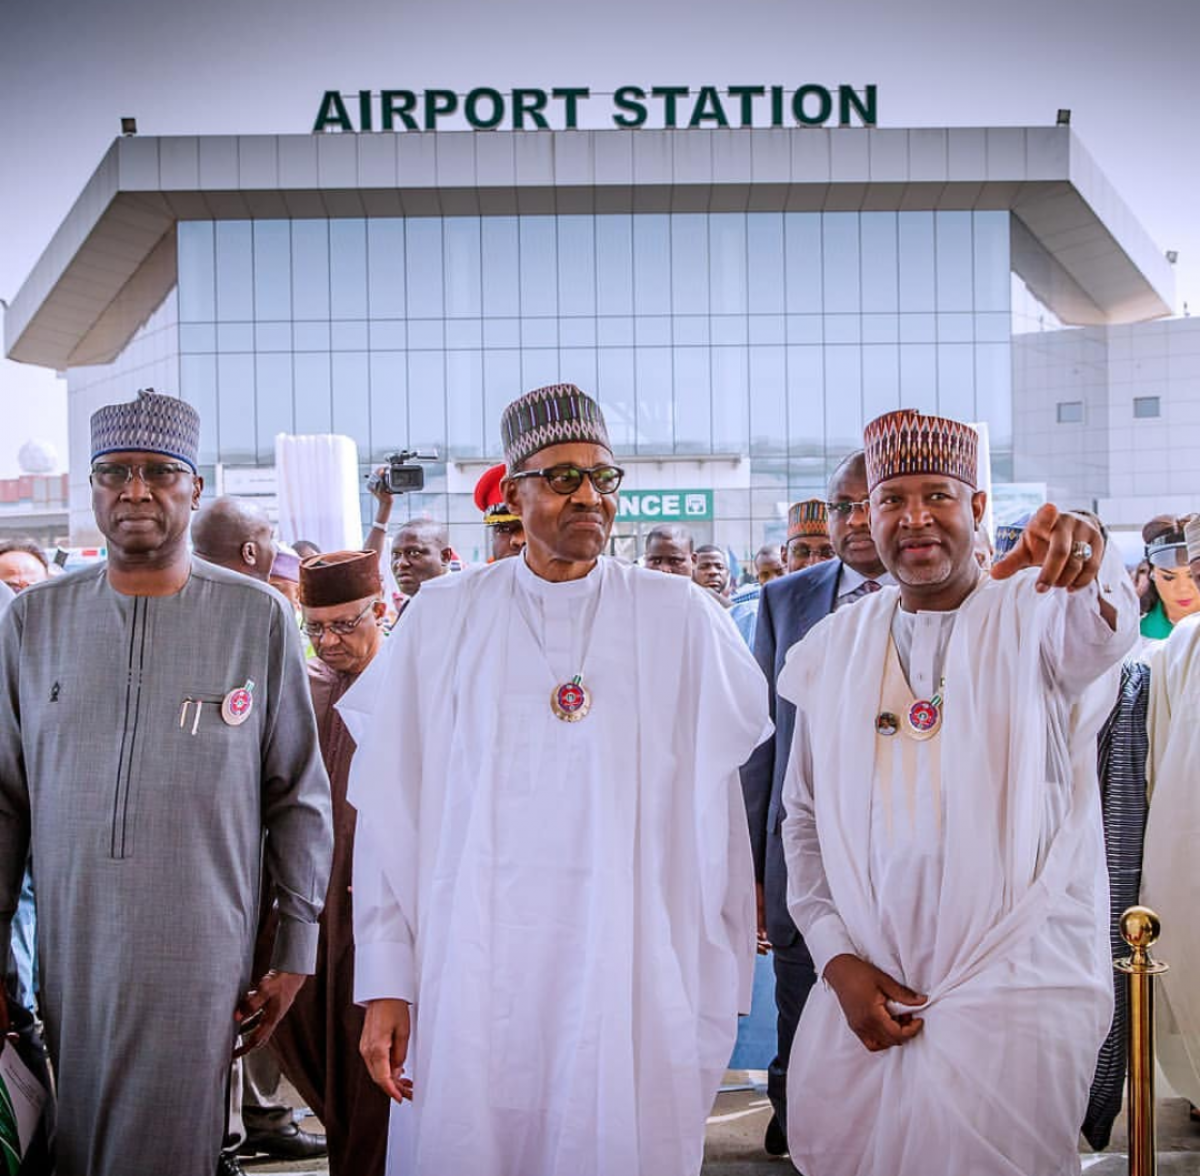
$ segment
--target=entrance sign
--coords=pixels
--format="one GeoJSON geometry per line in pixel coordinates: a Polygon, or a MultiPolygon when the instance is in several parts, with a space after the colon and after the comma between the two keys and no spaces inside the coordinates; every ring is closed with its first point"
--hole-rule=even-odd
{"type": "MultiPolygon", "coordinates": [[[[877,86],[861,87],[806,84],[791,88],[778,85],[688,86],[621,86],[613,94],[597,95],[608,99],[610,124],[618,128],[730,128],[847,125],[876,126],[877,117],[877,86]]],[[[439,129],[510,130],[578,129],[582,106],[593,97],[587,87],[518,88],[506,93],[486,86],[463,93],[448,89],[324,92],[312,131],[368,132],[435,131],[439,129]]]]}
{"type": "Polygon", "coordinates": [[[619,498],[617,520],[647,522],[696,522],[712,520],[713,514],[713,490],[682,490],[656,491],[621,491],[619,498]]]}

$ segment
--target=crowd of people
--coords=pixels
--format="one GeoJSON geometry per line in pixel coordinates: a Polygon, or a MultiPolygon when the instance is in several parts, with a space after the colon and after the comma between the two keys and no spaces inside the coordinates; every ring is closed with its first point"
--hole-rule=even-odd
{"type": "Polygon", "coordinates": [[[731,553],[669,523],[646,535],[640,567],[606,556],[622,478],[599,403],[571,384],[518,396],[498,422],[504,456],[475,489],[490,560],[461,571],[444,524],[422,517],[395,526],[385,481],[371,479],[376,514],[359,550],[323,552],[296,535],[285,545],[258,506],[227,496],[205,501],[197,461],[202,420],[186,401],[145,391],[92,417],[92,505],[108,558],[63,576],[32,542],[0,543],[0,929],[13,1022],[36,1053],[39,1016],[57,1100],[28,1153],[53,1151],[59,1176],[233,1176],[247,1152],[301,1160],[327,1153],[334,1176],[696,1176],[707,1119],[749,1001],[755,954],[771,954],[778,1028],[764,1149],[811,1176],[1058,1176],[1078,1170],[1078,1133],[1103,1148],[1122,1100],[1124,1003],[1111,974],[1116,916],[1141,894],[1165,915],[1162,1056],[1174,1089],[1200,1103],[1200,955],[1192,849],[1200,811],[1190,786],[1200,730],[1200,516],[1147,523],[1144,564],[1128,573],[1100,518],[1048,505],[988,535],[976,432],[964,423],[904,410],[873,420],[820,496],[790,506],[784,543],[763,544],[743,585],[734,584],[731,553]],[[327,1134],[304,1132],[279,1093],[286,1075],[327,1134]]]}

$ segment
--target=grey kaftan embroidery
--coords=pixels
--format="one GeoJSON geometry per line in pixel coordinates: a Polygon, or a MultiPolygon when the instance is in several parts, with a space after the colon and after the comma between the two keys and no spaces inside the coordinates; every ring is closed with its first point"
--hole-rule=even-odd
{"type": "Polygon", "coordinates": [[[44,1017],[59,1084],[58,1173],[70,1176],[212,1176],[224,1123],[224,1088],[234,1041],[233,1009],[250,980],[263,860],[275,883],[282,917],[272,965],[283,970],[311,972],[332,847],[328,780],[322,763],[298,634],[285,601],[265,586],[197,560],[182,591],[170,597],[125,597],[110,587],[102,564],[22,593],[0,621],[0,946],[6,945],[28,842],[33,850],[44,1017]],[[231,727],[220,717],[223,696],[253,680],[253,707],[244,724],[231,727]]]}

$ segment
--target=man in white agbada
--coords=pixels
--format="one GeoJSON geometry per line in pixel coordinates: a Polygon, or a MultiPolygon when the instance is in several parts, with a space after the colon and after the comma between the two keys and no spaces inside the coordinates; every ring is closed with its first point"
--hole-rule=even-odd
{"type": "Polygon", "coordinates": [[[381,654],[339,708],[358,743],[348,793],[359,814],[353,874],[357,1001],[368,1005],[361,1049],[375,1079],[393,1097],[388,1172],[411,1176],[693,1176],[701,1167],[705,1122],[735,1040],[737,1012],[747,1010],[755,948],[755,912],[751,855],[737,770],[769,730],[766,682],[746,647],[710,596],[686,578],[653,574],[601,556],[614,518],[619,480],[599,406],[575,387],[557,384],[525,395],[504,411],[505,497],[526,528],[525,555],[426,584],[381,654]]]}
{"type": "Polygon", "coordinates": [[[806,1004],[789,1062],[788,1131],[792,1161],[808,1176],[1059,1176],[1080,1171],[1077,1142],[1095,1062],[1113,1013],[1106,877],[1096,770],[1096,732],[1108,706],[1083,706],[1085,689],[1135,640],[1138,604],[1120,561],[1091,520],[1046,506],[1030,521],[1015,549],[986,576],[973,558],[973,535],[986,503],[977,486],[977,435],[966,425],[905,410],[872,421],[865,435],[871,529],[881,559],[898,583],[823,621],[795,646],[777,684],[798,710],[785,794],[789,908],[823,978],[806,1004]]]}
{"type": "MultiPolygon", "coordinates": [[[[1200,841],[1200,634],[1200,615],[1181,620],[1164,643],[1150,653],[1150,695],[1147,723],[1149,738],[1148,768],[1149,806],[1143,856],[1142,900],[1162,918],[1162,934],[1155,951],[1171,968],[1160,978],[1157,1029],[1158,1057],[1171,1087],[1192,1102],[1194,1119],[1200,1100],[1200,932],[1196,918],[1200,905],[1200,870],[1197,866],[1197,847],[1200,841]]],[[[1186,525],[1187,554],[1193,579],[1200,574],[1200,518],[1197,514],[1186,525]]]]}

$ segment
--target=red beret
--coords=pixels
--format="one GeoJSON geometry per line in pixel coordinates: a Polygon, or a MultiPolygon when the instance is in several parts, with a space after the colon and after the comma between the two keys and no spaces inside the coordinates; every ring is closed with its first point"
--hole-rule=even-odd
{"type": "Polygon", "coordinates": [[[486,513],[489,508],[502,504],[504,500],[500,488],[500,484],[506,472],[506,467],[503,463],[490,468],[482,475],[477,483],[474,493],[474,500],[477,507],[480,511],[486,513]]]}
{"type": "Polygon", "coordinates": [[[485,515],[485,524],[492,525],[497,523],[517,521],[517,516],[512,515],[506,506],[500,484],[506,473],[506,465],[500,464],[490,468],[479,478],[474,493],[474,500],[477,507],[485,515]]]}

